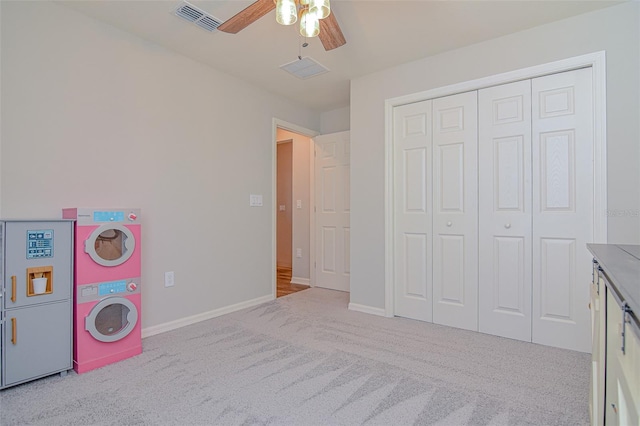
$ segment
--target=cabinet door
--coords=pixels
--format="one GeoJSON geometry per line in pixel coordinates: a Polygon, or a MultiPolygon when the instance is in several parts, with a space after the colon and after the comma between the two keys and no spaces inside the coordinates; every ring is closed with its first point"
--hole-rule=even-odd
{"type": "Polygon", "coordinates": [[[593,281],[591,285],[591,294],[590,305],[592,332],[592,365],[590,395],[590,410],[592,425],[596,426],[604,424],[605,357],[606,343],[605,337],[606,329],[606,313],[605,284],[601,272],[597,263],[594,263],[593,277],[593,281]]]}
{"type": "Polygon", "coordinates": [[[71,311],[70,300],[61,302],[41,305],[5,311],[5,319],[3,333],[3,346],[5,353],[5,363],[3,367],[3,385],[7,386],[72,368],[71,311]]]}
{"type": "Polygon", "coordinates": [[[478,196],[477,155],[477,91],[449,96],[433,100],[433,243],[433,322],[445,325],[478,331],[478,213],[477,200],[478,196]]]}
{"type": "Polygon", "coordinates": [[[479,331],[500,336],[531,342],[531,302],[532,272],[531,267],[532,205],[531,158],[531,80],[526,80],[481,90],[479,98],[479,248],[479,331]]]}
{"type": "Polygon", "coordinates": [[[633,325],[629,323],[625,324],[624,352],[622,348],[623,342],[622,334],[624,317],[618,302],[609,289],[607,289],[607,305],[606,382],[605,425],[640,425],[640,340],[638,331],[633,329],[633,325]]]}

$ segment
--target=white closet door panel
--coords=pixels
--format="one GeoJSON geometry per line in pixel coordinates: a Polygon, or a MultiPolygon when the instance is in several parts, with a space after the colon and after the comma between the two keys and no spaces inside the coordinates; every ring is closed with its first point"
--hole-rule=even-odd
{"type": "Polygon", "coordinates": [[[594,202],[593,197],[593,141],[592,70],[588,68],[532,79],[533,145],[533,179],[537,188],[533,193],[533,315],[532,338],[534,342],[586,352],[590,351],[589,311],[588,307],[591,257],[585,245],[593,239],[594,202]]]}
{"type": "Polygon", "coordinates": [[[394,283],[394,311],[395,315],[426,321],[432,321],[432,239],[431,224],[432,220],[431,191],[431,100],[394,108],[393,148],[394,162],[394,283]]]}
{"type": "Polygon", "coordinates": [[[531,300],[532,272],[531,268],[532,224],[531,140],[531,81],[527,80],[479,90],[479,297],[479,331],[500,336],[527,341],[531,341],[531,300]]]}
{"type": "Polygon", "coordinates": [[[478,250],[477,229],[478,223],[477,194],[477,93],[475,91],[433,100],[433,201],[433,245],[433,321],[440,324],[473,330],[478,330],[478,250]]]}
{"type": "Polygon", "coordinates": [[[349,291],[350,269],[349,249],[350,245],[350,208],[349,203],[350,155],[349,132],[341,132],[336,134],[321,135],[314,138],[316,147],[315,168],[316,220],[315,229],[316,237],[315,286],[344,291],[349,291]]]}
{"type": "Polygon", "coordinates": [[[440,279],[436,284],[438,288],[439,303],[453,305],[463,308],[465,303],[465,277],[464,273],[465,247],[465,242],[464,235],[446,235],[440,234],[438,247],[440,250],[437,257],[441,260],[436,266],[438,270],[438,275],[440,279]]]}

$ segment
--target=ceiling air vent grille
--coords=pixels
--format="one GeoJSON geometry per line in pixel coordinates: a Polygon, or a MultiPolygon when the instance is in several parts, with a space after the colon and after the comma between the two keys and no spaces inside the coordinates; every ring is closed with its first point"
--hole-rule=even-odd
{"type": "Polygon", "coordinates": [[[200,19],[195,22],[195,23],[206,30],[211,31],[213,31],[217,29],[221,24],[221,22],[210,16],[206,15],[205,15],[200,19]]]}
{"type": "Polygon", "coordinates": [[[289,63],[280,66],[280,68],[297,77],[301,79],[305,79],[313,77],[318,75],[323,74],[329,71],[329,69],[320,64],[313,59],[309,57],[304,57],[289,63]]]}
{"type": "Polygon", "coordinates": [[[185,1],[181,4],[178,7],[175,11],[176,16],[180,17],[190,22],[194,23],[200,27],[210,32],[216,30],[221,25],[222,21],[210,15],[185,1]]]}

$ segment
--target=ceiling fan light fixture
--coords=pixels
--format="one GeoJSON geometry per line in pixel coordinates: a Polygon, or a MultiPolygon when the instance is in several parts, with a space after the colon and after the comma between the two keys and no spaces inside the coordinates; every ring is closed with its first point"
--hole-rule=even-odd
{"type": "Polygon", "coordinates": [[[290,25],[294,24],[297,20],[297,6],[294,0],[276,0],[276,19],[279,24],[284,25],[290,25]]]}
{"type": "Polygon", "coordinates": [[[317,37],[320,31],[319,26],[319,20],[316,15],[310,12],[308,8],[304,8],[301,12],[300,23],[300,34],[304,37],[317,37]]]}
{"type": "Polygon", "coordinates": [[[318,19],[323,19],[329,16],[330,12],[330,0],[309,0],[309,12],[317,16],[318,19]]]}

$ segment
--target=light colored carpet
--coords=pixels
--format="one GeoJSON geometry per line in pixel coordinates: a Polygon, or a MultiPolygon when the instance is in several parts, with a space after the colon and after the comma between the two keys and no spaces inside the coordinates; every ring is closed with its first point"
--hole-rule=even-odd
{"type": "Polygon", "coordinates": [[[53,376],[0,392],[0,425],[37,424],[41,425],[138,424],[179,425],[581,425],[588,424],[588,400],[590,357],[584,354],[480,334],[401,318],[383,318],[347,310],[348,293],[312,288],[264,304],[143,340],[144,354],[82,375],[53,376]]]}

